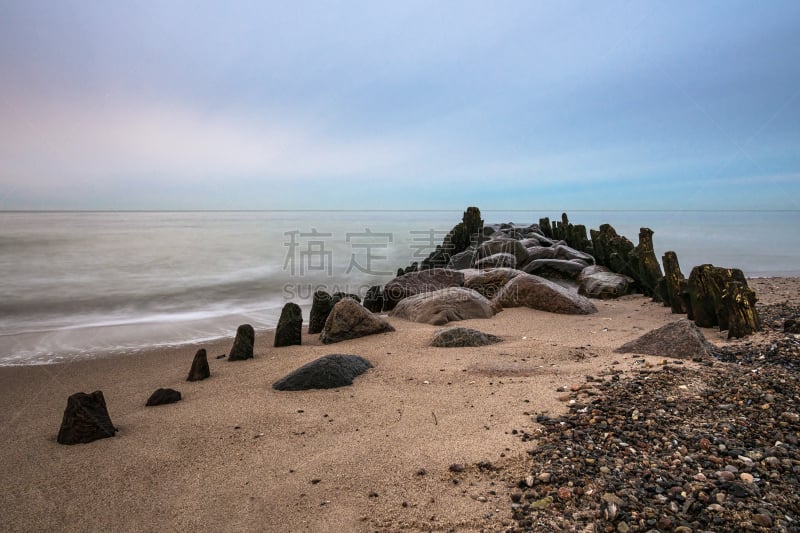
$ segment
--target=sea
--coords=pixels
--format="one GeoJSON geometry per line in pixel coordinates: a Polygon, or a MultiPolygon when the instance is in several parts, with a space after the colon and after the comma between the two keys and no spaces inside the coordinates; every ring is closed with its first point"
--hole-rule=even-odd
{"type": "MultiPolygon", "coordinates": [[[[56,363],[232,337],[239,324],[249,323],[258,330],[275,327],[284,303],[292,301],[302,306],[307,321],[314,290],[339,291],[363,295],[370,286],[387,283],[399,268],[426,257],[462,217],[462,210],[433,211],[362,211],[0,212],[0,366],[56,363]]],[[[640,227],[653,229],[656,255],[675,250],[684,273],[702,263],[741,268],[748,277],[800,276],[800,211],[721,212],[717,211],[571,211],[570,221],[594,229],[607,222],[636,244],[640,227]]],[[[544,217],[560,221],[561,211],[481,211],[485,223],[532,224],[544,217]]]]}

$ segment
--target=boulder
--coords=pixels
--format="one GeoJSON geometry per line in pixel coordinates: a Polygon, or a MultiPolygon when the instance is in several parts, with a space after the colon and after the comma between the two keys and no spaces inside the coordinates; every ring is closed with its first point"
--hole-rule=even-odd
{"type": "Polygon", "coordinates": [[[501,342],[502,338],[473,329],[462,327],[453,327],[441,330],[435,333],[431,343],[432,347],[479,347],[501,342]]]}
{"type": "Polygon", "coordinates": [[[476,276],[465,276],[465,280],[464,287],[475,290],[485,297],[491,300],[508,281],[520,273],[520,271],[510,268],[499,268],[479,272],[476,276]]]}
{"type": "Polygon", "coordinates": [[[301,308],[293,302],[289,302],[284,305],[276,328],[274,340],[274,347],[282,347],[296,345],[301,345],[302,325],[303,321],[301,308]]]}
{"type": "Polygon", "coordinates": [[[383,298],[383,293],[380,285],[370,286],[366,293],[363,304],[365,308],[374,313],[378,313],[382,311],[384,299],[383,298]]]}
{"type": "Polygon", "coordinates": [[[554,254],[554,258],[568,260],[579,260],[588,264],[586,265],[594,264],[594,257],[587,253],[575,249],[565,245],[556,245],[552,247],[554,254]]]}
{"type": "Polygon", "coordinates": [[[530,274],[521,273],[508,282],[500,291],[494,300],[503,307],[516,307],[525,306],[544,311],[565,314],[589,314],[598,311],[589,299],[546,279],[530,274]]]}
{"type": "Polygon", "coordinates": [[[334,305],[333,298],[330,294],[322,290],[318,290],[314,292],[309,320],[308,331],[309,334],[315,334],[321,332],[330,313],[334,305]]]}
{"type": "Polygon", "coordinates": [[[528,263],[522,270],[527,273],[536,275],[547,278],[566,279],[574,280],[588,264],[578,260],[548,259],[536,259],[528,263]]]}
{"type": "Polygon", "coordinates": [[[627,294],[633,280],[629,277],[611,272],[606,272],[598,271],[593,274],[585,275],[581,274],[581,280],[578,289],[579,294],[592,298],[601,299],[613,299],[627,294]]]}
{"type": "Polygon", "coordinates": [[[460,271],[436,268],[434,269],[407,273],[388,282],[384,287],[384,311],[390,311],[403,299],[417,294],[434,291],[449,287],[461,287],[464,282],[464,274],[460,271]]]}
{"type": "Polygon", "coordinates": [[[551,246],[531,246],[526,248],[528,253],[528,257],[529,261],[544,259],[556,259],[556,249],[551,246]]]}
{"type": "Polygon", "coordinates": [[[461,287],[450,287],[436,291],[423,293],[407,298],[398,303],[390,315],[416,322],[437,325],[442,325],[448,322],[476,318],[491,318],[495,312],[490,301],[476,291],[461,287]]]}
{"type": "Polygon", "coordinates": [[[195,354],[187,380],[188,381],[198,381],[210,377],[210,370],[207,358],[207,354],[205,349],[199,349],[195,354]]]}
{"type": "Polygon", "coordinates": [[[615,350],[618,353],[635,353],[682,359],[688,359],[711,356],[713,345],[707,341],[698,327],[691,321],[687,319],[681,319],[649,332],[615,350]]]}
{"type": "Polygon", "coordinates": [[[253,357],[253,353],[255,336],[254,330],[252,326],[248,324],[243,324],[238,327],[234,342],[228,356],[228,361],[234,361],[245,360],[253,357]]]}
{"type": "Polygon", "coordinates": [[[498,253],[490,256],[479,259],[474,263],[474,268],[478,269],[495,268],[515,268],[517,264],[516,258],[513,254],[507,253],[498,253]]]}
{"type": "Polygon", "coordinates": [[[446,269],[459,270],[471,268],[475,259],[475,250],[471,248],[450,257],[446,269]]]}
{"type": "Polygon", "coordinates": [[[272,388],[281,391],[295,391],[315,389],[328,389],[352,385],[354,378],[363,373],[373,366],[369,361],[359,356],[351,355],[331,354],[312,361],[295,370],[273,383],[272,388]]]}
{"type": "Polygon", "coordinates": [[[181,392],[168,388],[160,388],[155,391],[152,394],[146,402],[146,406],[155,406],[174,403],[181,400],[181,392]]]}
{"type": "Polygon", "coordinates": [[[576,281],[580,283],[584,278],[599,272],[611,272],[610,268],[600,265],[591,265],[584,268],[578,276],[576,281]]]}
{"type": "Polygon", "coordinates": [[[385,320],[375,315],[351,298],[345,298],[336,304],[328,317],[320,336],[321,343],[328,344],[375,334],[394,331],[393,327],[385,320]]]}
{"type": "Polygon", "coordinates": [[[476,255],[476,261],[500,253],[509,253],[515,256],[517,264],[522,265],[528,258],[528,251],[519,240],[508,238],[501,238],[487,241],[483,243],[477,248],[476,255]]]}
{"type": "Polygon", "coordinates": [[[334,305],[339,301],[346,298],[351,298],[361,304],[361,298],[357,294],[340,292],[334,292],[333,295],[333,303],[334,305]]]}
{"type": "Polygon", "coordinates": [[[69,396],[57,438],[58,443],[68,445],[91,442],[95,440],[114,436],[116,431],[109,416],[102,391],[96,391],[90,394],[80,392],[69,396]]]}

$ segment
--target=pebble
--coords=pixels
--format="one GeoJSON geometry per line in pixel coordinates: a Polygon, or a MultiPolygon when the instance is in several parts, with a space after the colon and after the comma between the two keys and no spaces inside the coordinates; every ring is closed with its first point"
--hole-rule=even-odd
{"type": "MultiPolygon", "coordinates": [[[[520,491],[512,494],[512,517],[516,525],[507,531],[529,530],[664,531],[686,533],[764,528],[795,532],[797,525],[775,517],[794,516],[800,504],[800,467],[794,459],[800,455],[800,417],[797,403],[800,391],[794,371],[800,369],[800,339],[788,338],[765,342],[779,333],[767,330],[743,341],[730,341],[715,351],[713,364],[689,365],[635,366],[615,380],[593,381],[591,387],[564,386],[562,394],[570,391],[564,415],[531,415],[540,428],[535,431],[535,447],[527,451],[532,464],[546,466],[547,471],[537,470],[514,481],[520,491]],[[693,383],[703,383],[700,390],[693,383]]],[[[793,308],[793,316],[800,316],[800,308],[793,308]]],[[[757,303],[760,314],[765,307],[757,303]]]]}

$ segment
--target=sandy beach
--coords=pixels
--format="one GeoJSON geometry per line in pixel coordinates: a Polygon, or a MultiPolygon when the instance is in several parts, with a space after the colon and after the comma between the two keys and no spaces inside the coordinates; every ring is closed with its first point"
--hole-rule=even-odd
{"type": "MultiPolygon", "coordinates": [[[[643,364],[657,369],[664,358],[614,354],[614,348],[681,316],[639,294],[596,303],[599,313],[583,316],[560,315],[523,308],[506,309],[492,318],[454,323],[503,337],[502,343],[480,348],[433,348],[428,345],[438,327],[388,318],[397,331],[325,346],[313,335],[304,335],[302,346],[274,348],[271,332],[256,331],[255,359],[236,362],[214,359],[230,350],[231,340],[209,345],[174,348],[53,365],[0,368],[0,487],[0,528],[4,531],[69,530],[94,531],[370,531],[417,530],[494,531],[510,524],[512,480],[530,470],[527,451],[535,446],[536,415],[565,413],[563,389],[586,382],[586,375],[602,380],[613,370],[623,370],[622,379],[643,364]],[[329,353],[360,354],[375,365],[348,388],[303,392],[274,392],[271,383],[303,364],[329,353]],[[112,421],[119,430],[115,437],[75,446],[57,445],[55,438],[69,394],[103,390],[112,421]],[[201,346],[208,350],[212,378],[190,383],[185,381],[194,353],[201,346]],[[144,407],[148,396],[160,386],[180,390],[184,400],[170,406],[144,407]],[[452,464],[464,465],[464,472],[451,472],[452,464]]],[[[766,278],[749,281],[763,303],[798,302],[800,279],[766,278]]],[[[719,331],[705,329],[706,338],[718,345],[729,343],[719,331]]]]}

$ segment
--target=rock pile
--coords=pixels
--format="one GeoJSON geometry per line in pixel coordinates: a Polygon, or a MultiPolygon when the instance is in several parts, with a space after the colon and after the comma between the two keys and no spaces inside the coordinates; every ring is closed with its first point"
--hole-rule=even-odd
{"type": "Polygon", "coordinates": [[[643,370],[631,379],[620,379],[616,374],[609,380],[574,392],[567,416],[551,417],[540,415],[535,419],[542,425],[541,434],[534,436],[538,446],[528,452],[534,466],[530,476],[520,480],[510,500],[517,526],[507,531],[554,530],[618,532],[679,531],[686,533],[709,531],[799,531],[798,514],[800,507],[800,405],[797,400],[800,389],[797,376],[775,366],[761,367],[757,373],[747,366],[716,363],[696,370],[669,365],[660,371],[643,370]]]}

